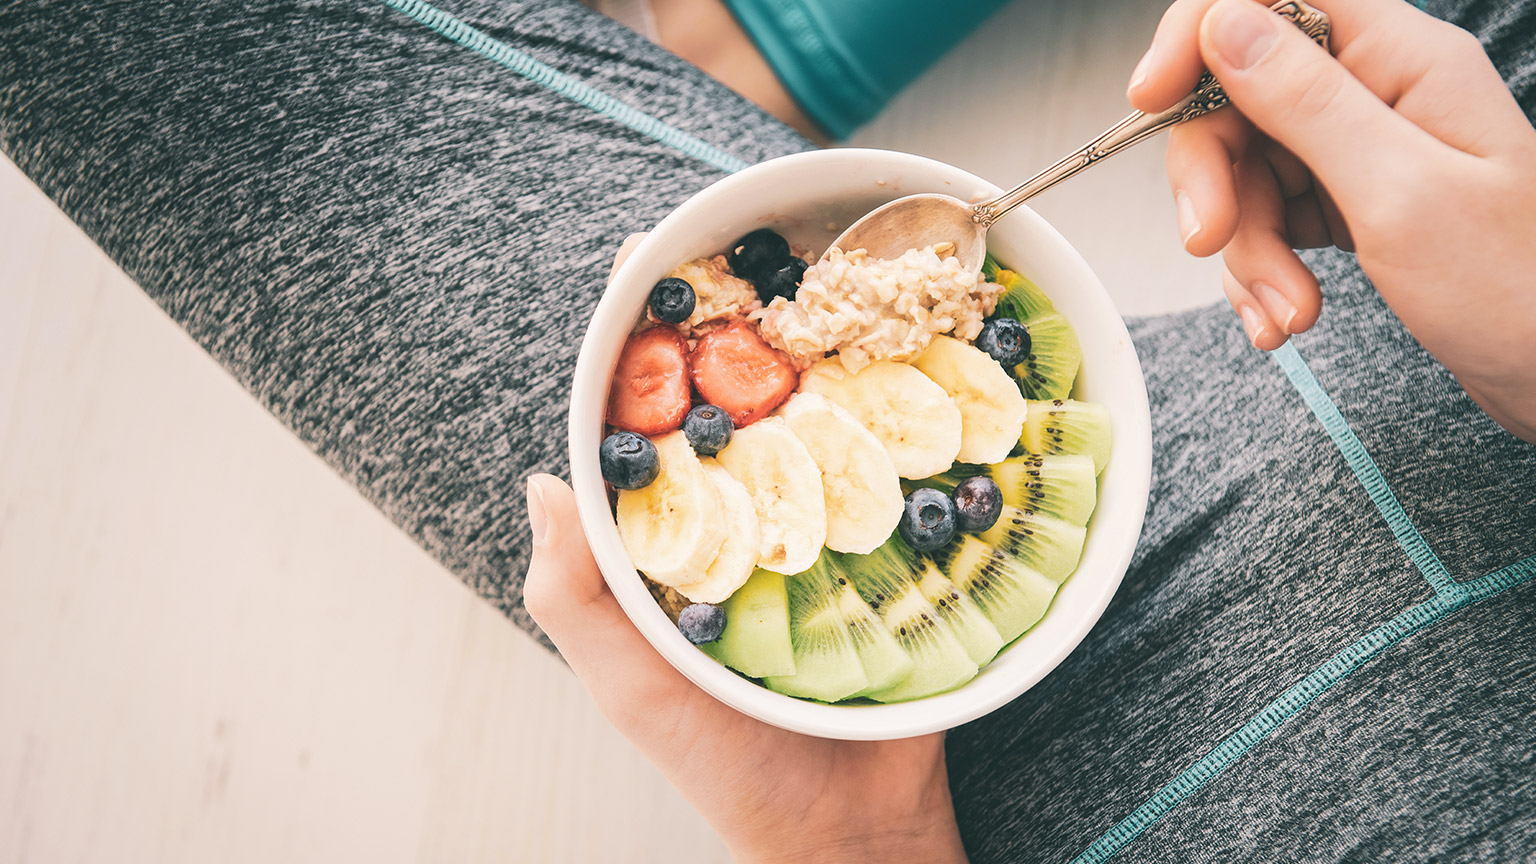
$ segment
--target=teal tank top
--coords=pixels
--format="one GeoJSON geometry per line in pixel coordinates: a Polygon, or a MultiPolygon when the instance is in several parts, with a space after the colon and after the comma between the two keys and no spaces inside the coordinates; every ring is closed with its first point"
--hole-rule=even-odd
{"type": "Polygon", "coordinates": [[[873,117],[889,100],[1004,4],[1005,0],[963,0],[950,4],[936,4],[929,0],[725,0],[801,109],[830,135],[841,140],[873,117]]]}

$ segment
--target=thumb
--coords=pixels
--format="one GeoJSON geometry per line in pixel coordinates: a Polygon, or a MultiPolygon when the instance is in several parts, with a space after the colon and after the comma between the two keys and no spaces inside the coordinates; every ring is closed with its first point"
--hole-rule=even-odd
{"type": "Polygon", "coordinates": [[[554,643],[601,708],[622,731],[631,736],[644,733],[631,721],[646,708],[679,702],[692,685],[654,650],[631,622],[607,586],[586,542],[571,489],[555,476],[540,474],[529,477],[527,493],[530,526],[535,548],[524,585],[524,607],[554,643]]]}
{"type": "Polygon", "coordinates": [[[1416,148],[1427,148],[1435,140],[1383,102],[1325,50],[1298,29],[1252,0],[1219,0],[1203,18],[1200,31],[1201,54],[1233,103],[1254,125],[1298,156],[1347,211],[1380,193],[1383,184],[1411,169],[1408,162],[1416,148]]]}

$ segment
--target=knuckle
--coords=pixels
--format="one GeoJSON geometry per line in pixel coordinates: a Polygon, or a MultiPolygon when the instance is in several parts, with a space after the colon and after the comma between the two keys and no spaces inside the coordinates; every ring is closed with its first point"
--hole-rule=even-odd
{"type": "Polygon", "coordinates": [[[1435,24],[1439,32],[1436,35],[1436,41],[1443,45],[1448,52],[1454,56],[1463,57],[1481,56],[1485,54],[1485,50],[1479,38],[1465,29],[1449,22],[1439,21],[1435,24]]]}
{"type": "Polygon", "coordinates": [[[1288,112],[1297,117],[1311,117],[1328,116],[1338,111],[1344,92],[1343,82],[1336,70],[1321,62],[1310,62],[1295,71],[1299,80],[1288,100],[1288,112]]]}
{"type": "Polygon", "coordinates": [[[556,598],[552,597],[546,580],[539,578],[530,571],[530,576],[525,581],[523,592],[522,603],[525,609],[535,622],[544,627],[553,620],[556,606],[556,598]]]}

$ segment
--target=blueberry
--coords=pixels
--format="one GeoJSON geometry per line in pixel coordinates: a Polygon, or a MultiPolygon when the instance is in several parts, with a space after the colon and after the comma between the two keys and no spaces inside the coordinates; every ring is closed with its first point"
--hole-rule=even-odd
{"type": "Polygon", "coordinates": [[[686,437],[697,453],[707,456],[713,456],[730,444],[734,430],[734,425],[731,419],[723,409],[713,405],[706,404],[693,407],[685,417],[682,427],[686,437]]]}
{"type": "Polygon", "coordinates": [[[970,533],[980,533],[992,527],[1000,516],[1003,503],[1001,492],[994,480],[984,476],[977,476],[966,479],[957,485],[952,495],[956,510],[956,523],[959,531],[970,533]]]}
{"type": "Polygon", "coordinates": [[[929,552],[941,548],[951,540],[956,532],[956,509],[954,501],[947,495],[936,489],[919,487],[906,497],[905,509],[898,525],[898,531],[907,544],[919,552],[929,552]]]}
{"type": "Polygon", "coordinates": [[[650,308],[655,317],[661,321],[673,324],[680,323],[688,318],[696,307],[696,295],[692,286],[685,280],[673,277],[661,279],[653,288],[649,300],[650,308]]]}
{"type": "Polygon", "coordinates": [[[782,236],[769,229],[757,229],[738,239],[731,247],[727,254],[727,262],[733,274],[744,279],[755,280],[771,273],[783,265],[790,254],[788,243],[782,236]]]}
{"type": "Polygon", "coordinates": [[[793,300],[809,265],[805,260],[791,255],[783,266],[755,280],[753,284],[762,303],[766,305],[779,295],[789,300],[793,300]]]}
{"type": "Polygon", "coordinates": [[[704,603],[695,603],[682,608],[678,620],[678,628],[689,641],[695,644],[702,644],[716,641],[721,635],[726,625],[726,613],[720,606],[704,603]]]}
{"type": "Polygon", "coordinates": [[[655,480],[660,471],[659,456],[653,443],[643,436],[632,432],[621,431],[608,436],[600,446],[600,468],[603,478],[616,488],[628,490],[643,488],[655,480]]]}
{"type": "Polygon", "coordinates": [[[1005,317],[990,318],[985,322],[975,341],[975,346],[986,353],[1006,368],[1019,365],[1028,357],[1031,347],[1031,337],[1026,327],[1016,319],[1005,317]]]}

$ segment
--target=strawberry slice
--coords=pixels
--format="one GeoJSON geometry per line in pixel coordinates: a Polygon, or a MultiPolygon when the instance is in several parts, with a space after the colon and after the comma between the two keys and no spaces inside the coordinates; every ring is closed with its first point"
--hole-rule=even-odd
{"type": "Polygon", "coordinates": [[[787,399],[798,385],[798,376],[788,357],[767,344],[747,321],[737,321],[703,336],[689,356],[688,361],[694,385],[704,400],[725,410],[737,427],[745,426],[767,415],[787,399]]]}
{"type": "Polygon", "coordinates": [[[657,326],[630,336],[619,358],[610,389],[607,421],[615,427],[645,435],[654,435],[679,428],[691,407],[691,395],[687,372],[687,344],[681,334],[671,327],[657,326]]]}

